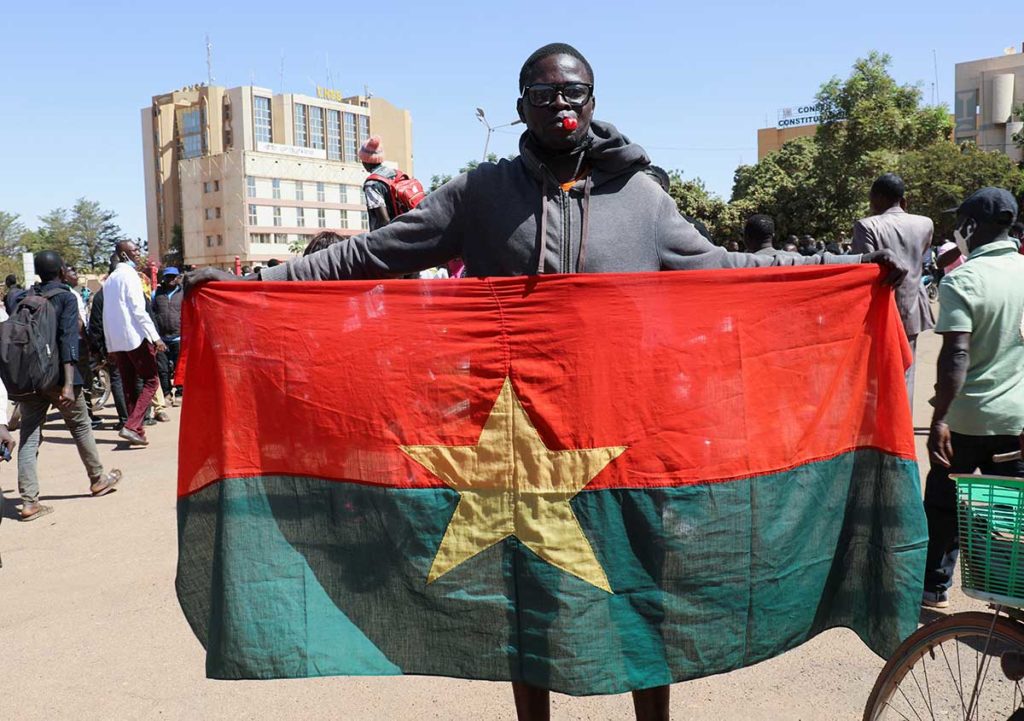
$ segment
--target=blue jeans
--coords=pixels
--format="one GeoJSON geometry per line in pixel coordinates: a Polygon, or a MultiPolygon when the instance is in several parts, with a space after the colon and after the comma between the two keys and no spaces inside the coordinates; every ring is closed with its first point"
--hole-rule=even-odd
{"type": "Polygon", "coordinates": [[[1020,450],[1019,436],[973,436],[960,434],[952,432],[953,457],[949,468],[932,463],[927,477],[924,500],[929,532],[929,538],[924,587],[925,591],[940,593],[947,591],[951,587],[959,550],[959,535],[957,523],[957,504],[955,483],[949,478],[950,474],[970,474],[977,470],[986,475],[1014,476],[1024,478],[1024,461],[1020,460],[993,464],[992,455],[1020,450]]]}

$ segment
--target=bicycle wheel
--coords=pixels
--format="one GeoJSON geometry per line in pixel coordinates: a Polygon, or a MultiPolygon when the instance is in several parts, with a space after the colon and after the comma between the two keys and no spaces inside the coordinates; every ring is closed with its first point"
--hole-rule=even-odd
{"type": "Polygon", "coordinates": [[[1004,616],[980,612],[965,612],[952,615],[925,625],[905,640],[886,664],[875,683],[864,712],[863,721],[1007,721],[1024,707],[1024,692],[1020,681],[1010,680],[1002,670],[1000,660],[1006,652],[1024,653],[1024,626],[1004,616]]]}

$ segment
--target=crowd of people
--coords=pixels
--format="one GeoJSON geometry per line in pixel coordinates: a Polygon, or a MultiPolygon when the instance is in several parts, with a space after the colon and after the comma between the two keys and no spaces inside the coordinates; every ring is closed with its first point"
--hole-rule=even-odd
{"type": "MultiPolygon", "coordinates": [[[[52,507],[40,502],[38,462],[43,426],[52,407],[57,409],[73,439],[86,472],[91,495],[98,497],[108,494],[123,478],[118,468],[106,472],[97,447],[95,433],[106,429],[97,413],[109,391],[118,417],[111,427],[129,446],[148,446],[145,427],[170,420],[166,404],[177,405],[182,389],[174,384],[174,371],[180,347],[181,302],[180,273],[176,267],[164,267],[158,288],[150,289],[148,279],[139,273],[140,253],[134,241],[121,241],[115,247],[108,274],[95,294],[81,287],[77,271],[52,250],[35,254],[34,263],[39,282],[24,290],[10,276],[5,283],[4,312],[25,333],[54,333],[54,362],[59,367],[54,386],[34,387],[29,377],[46,369],[26,368],[26,377],[9,389],[0,382],[0,442],[9,454],[17,446],[18,488],[22,503],[17,515],[23,521],[31,521],[51,513],[52,507]],[[44,312],[38,304],[47,302],[53,314],[44,312]],[[53,318],[53,329],[43,319],[47,314],[53,318]],[[12,432],[16,430],[21,434],[16,444],[12,432]],[[15,404],[11,412],[7,390],[15,404]]],[[[30,362],[45,366],[45,359],[36,359],[30,362]]]]}
{"type": "MultiPolygon", "coordinates": [[[[483,164],[428,195],[413,213],[397,204],[396,175],[384,167],[381,141],[374,136],[359,152],[370,178],[365,190],[372,231],[345,237],[327,230],[314,238],[301,258],[241,270],[247,280],[330,280],[390,277],[438,277],[442,275],[501,276],[583,272],[625,272],[857,263],[878,263],[893,290],[911,350],[921,332],[934,327],[943,337],[929,446],[933,462],[925,498],[932,538],[923,602],[943,605],[957,548],[949,472],[983,471],[1024,477],[1024,462],[992,463],[992,456],[1024,443],[1024,262],[1013,236],[1019,208],[1009,191],[984,188],[958,206],[955,246],[940,251],[938,265],[944,269],[937,322],[922,283],[924,267],[934,260],[933,221],[907,212],[906,190],[900,177],[889,173],[875,180],[869,195],[870,215],[854,223],[849,240],[823,244],[809,235],[776,239],[773,218],[756,214],[746,221],[742,240],[716,245],[699,219],[682,217],[668,191],[668,174],[651,164],[646,152],[607,123],[594,120],[594,73],[588,61],[571,46],[553,43],[531,54],[520,71],[517,111],[525,127],[518,158],[483,164]]],[[[104,472],[93,442],[83,369],[95,370],[95,359],[105,359],[114,385],[121,438],[134,445],[146,445],[145,424],[162,419],[161,397],[176,399],[173,371],[180,348],[182,292],[176,268],[165,268],[151,299],[138,272],[139,251],[132,241],[117,244],[107,280],[85,308],[70,284],[77,281],[54,252],[36,255],[36,271],[42,281],[28,291],[10,290],[6,311],[19,313],[25,295],[43,295],[58,313],[62,384],[19,401],[22,417],[18,462],[23,521],[50,511],[39,503],[35,464],[41,422],[50,406],[56,404],[78,445],[94,496],[108,493],[121,478],[119,471],[104,472]]],[[[547,719],[548,691],[518,682],[513,692],[520,719],[547,719]]],[[[633,692],[637,719],[668,719],[668,686],[633,692]]],[[[230,272],[205,267],[187,275],[187,285],[238,278],[230,272]]],[[[0,442],[8,449],[14,444],[6,425],[0,425],[0,442]]],[[[906,372],[907,395],[913,399],[915,367],[906,372]]]]}

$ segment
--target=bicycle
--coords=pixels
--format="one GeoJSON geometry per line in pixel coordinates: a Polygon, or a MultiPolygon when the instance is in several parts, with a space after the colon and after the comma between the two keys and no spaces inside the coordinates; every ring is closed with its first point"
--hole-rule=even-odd
{"type": "MultiPolygon", "coordinates": [[[[879,674],[865,708],[863,721],[988,721],[1024,721],[1024,524],[1024,479],[992,476],[953,476],[957,486],[957,513],[960,537],[961,588],[966,596],[987,602],[992,612],[971,611],[956,613],[926,624],[902,642],[879,674]],[[998,659],[998,672],[992,669],[998,659]]],[[[1020,458],[1020,452],[995,456],[996,463],[1020,458]]]]}

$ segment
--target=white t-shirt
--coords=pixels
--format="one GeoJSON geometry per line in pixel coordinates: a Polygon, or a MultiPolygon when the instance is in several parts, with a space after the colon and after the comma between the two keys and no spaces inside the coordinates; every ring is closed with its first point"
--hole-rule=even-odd
{"type": "Polygon", "coordinates": [[[159,335],[145,307],[145,298],[142,283],[135,269],[129,263],[119,263],[104,284],[103,322],[107,351],[111,353],[130,351],[140,347],[146,339],[155,344],[159,339],[159,335]]]}

